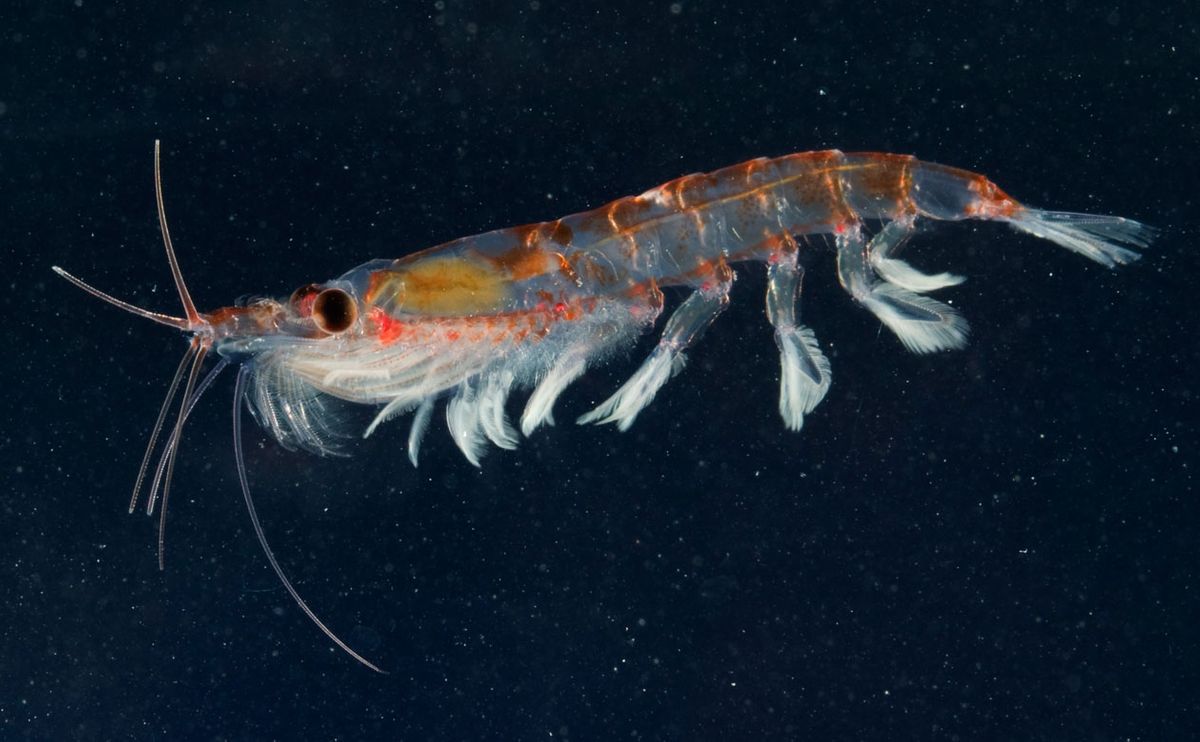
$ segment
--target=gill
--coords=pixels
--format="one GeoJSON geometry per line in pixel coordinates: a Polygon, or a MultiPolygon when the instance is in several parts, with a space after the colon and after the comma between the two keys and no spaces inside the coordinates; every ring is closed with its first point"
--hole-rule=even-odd
{"type": "MultiPolygon", "coordinates": [[[[160,161],[161,141],[154,141],[154,179],[157,215],[162,239],[173,278],[184,312],[183,318],[147,310],[117,298],[92,286],[58,266],[51,266],[54,272],[88,294],[137,316],[191,334],[188,347],[176,368],[153,427],[138,471],[129,504],[129,514],[134,512],[146,483],[152,460],[169,414],[182,384],[183,392],[173,423],[154,470],[145,507],[147,515],[153,515],[157,504],[159,513],[157,555],[159,570],[165,569],[165,536],[167,509],[176,460],[185,423],[200,399],[230,362],[222,357],[201,380],[200,373],[217,337],[217,329],[209,318],[197,311],[183,277],[173,245],[165,214],[160,161]]],[[[361,664],[382,675],[387,673],[359,654],[325,625],[299,594],[279,564],[267,540],[252,499],[246,472],[242,441],[242,406],[251,369],[244,363],[239,369],[235,384],[232,421],[235,460],[239,482],[254,532],[274,572],[298,607],[335,645],[361,664]]]]}

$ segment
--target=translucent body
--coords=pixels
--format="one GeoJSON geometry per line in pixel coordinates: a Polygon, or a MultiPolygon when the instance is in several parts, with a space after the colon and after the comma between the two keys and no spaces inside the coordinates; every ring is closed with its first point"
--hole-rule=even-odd
{"type": "Polygon", "coordinates": [[[627,383],[580,422],[614,422],[625,429],[683,363],[683,354],[727,304],[734,262],[757,261],[769,264],[768,313],[782,357],[780,409],[788,428],[797,429],[829,388],[830,368],[812,331],[800,323],[798,305],[802,275],[797,265],[798,236],[831,235],[838,249],[838,280],[859,304],[871,311],[913,352],[931,352],[962,346],[968,325],[952,308],[922,294],[962,282],[952,274],[926,275],[894,256],[918,220],[998,219],[1111,266],[1137,257],[1126,245],[1144,247],[1153,235],[1147,227],[1125,219],[1039,211],[1022,206],[981,175],[897,155],[825,151],[754,160],[710,173],[686,176],[634,196],[558,220],[498,230],[449,242],[397,260],[373,260],[314,290],[339,289],[358,303],[357,321],[346,331],[331,335],[314,329],[311,300],[269,303],[250,324],[273,329],[247,333],[247,317],[231,315],[216,347],[224,354],[253,364],[248,394],[258,420],[282,442],[321,452],[334,451],[337,432],[325,395],[382,407],[367,432],[399,413],[419,409],[409,446],[414,461],[433,400],[450,394],[447,416],[450,432],[467,457],[475,463],[486,440],[510,449],[518,439],[505,414],[505,403],[513,388],[536,386],[520,424],[524,434],[550,420],[555,397],[586,369],[654,324],[663,306],[662,286],[682,285],[695,289],[669,319],[657,348],[627,383]]]}
{"type": "Polygon", "coordinates": [[[650,281],[662,286],[693,283],[705,277],[715,261],[767,260],[777,249],[781,236],[830,234],[862,220],[894,220],[918,215],[941,219],[964,219],[983,208],[985,193],[989,207],[1002,210],[1014,204],[980,176],[902,156],[878,154],[844,154],[835,151],[796,154],[776,159],[761,158],[710,173],[685,176],[636,196],[623,198],[596,209],[553,221],[502,229],[449,242],[382,266],[376,260],[342,277],[356,284],[374,283],[367,301],[392,313],[502,312],[528,310],[543,302],[568,301],[577,296],[617,295],[650,281]],[[416,285],[405,279],[417,273],[416,285]]]}
{"type": "Polygon", "coordinates": [[[1020,205],[982,176],[897,155],[818,152],[755,160],[705,175],[692,175],[586,213],[461,239],[397,260],[373,260],[328,283],[303,286],[286,301],[263,299],[201,315],[193,304],[175,256],[165,218],[156,141],[155,180],[160,229],[185,316],[176,317],[140,308],[102,292],[56,266],[57,273],[93,296],[142,317],[192,335],[154,427],[130,502],[133,510],[176,393],[184,390],[149,487],[147,511],[152,512],[161,491],[159,555],[162,564],[167,498],[185,420],[223,367],[240,363],[234,394],[233,432],[239,481],[256,534],[273,569],[301,610],[340,648],[368,668],[379,670],[318,619],[286,577],[267,542],[253,505],[241,445],[241,405],[246,402],[260,423],[283,444],[331,454],[343,432],[330,398],[379,406],[366,434],[395,415],[415,409],[407,450],[413,464],[438,399],[448,396],[445,422],[464,455],[475,465],[486,442],[512,449],[520,439],[505,410],[512,389],[533,386],[519,424],[523,435],[552,420],[553,402],[589,367],[654,324],[663,308],[662,286],[679,285],[694,289],[668,318],[655,349],[622,387],[578,422],[612,422],[625,430],[684,362],[684,354],[728,303],[737,261],[767,263],[766,311],[781,356],[779,410],[787,427],[796,431],[830,388],[831,368],[812,330],[800,321],[799,236],[831,235],[836,246],[838,280],[855,301],[870,311],[911,351],[923,353],[961,347],[968,327],[954,309],[923,294],[963,282],[959,275],[923,273],[896,256],[919,218],[999,220],[1111,267],[1138,258],[1131,248],[1148,246],[1154,230],[1123,218],[1041,211],[1020,205]],[[201,380],[199,373],[213,347],[223,357],[201,380]]]}

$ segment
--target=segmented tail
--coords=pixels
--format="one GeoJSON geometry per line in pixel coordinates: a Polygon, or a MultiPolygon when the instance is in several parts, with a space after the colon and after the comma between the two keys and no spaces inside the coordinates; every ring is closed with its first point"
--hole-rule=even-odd
{"type": "Polygon", "coordinates": [[[1045,211],[1027,208],[1020,211],[1008,220],[1015,229],[1050,241],[1109,267],[1132,262],[1139,258],[1140,254],[1129,248],[1147,248],[1159,231],[1152,227],[1126,218],[1066,212],[1045,211]]]}

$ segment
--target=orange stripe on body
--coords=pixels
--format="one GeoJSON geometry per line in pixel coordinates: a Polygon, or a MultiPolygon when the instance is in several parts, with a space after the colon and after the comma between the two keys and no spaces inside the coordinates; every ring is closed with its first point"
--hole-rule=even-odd
{"type": "Polygon", "coordinates": [[[443,317],[396,317],[379,307],[372,308],[367,315],[369,334],[373,334],[381,344],[388,345],[399,342],[422,343],[439,341],[457,342],[464,339],[470,342],[490,341],[495,344],[514,337],[521,339],[531,337],[535,339],[545,336],[556,322],[579,320],[595,310],[597,301],[590,298],[573,301],[540,302],[533,309],[477,316],[443,317]]]}

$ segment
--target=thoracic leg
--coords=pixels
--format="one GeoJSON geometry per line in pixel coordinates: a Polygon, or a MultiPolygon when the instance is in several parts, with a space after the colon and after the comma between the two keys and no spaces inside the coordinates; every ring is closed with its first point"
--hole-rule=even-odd
{"type": "Polygon", "coordinates": [[[812,411],[828,391],[831,379],[829,362],[822,352],[812,331],[798,322],[798,306],[804,270],[797,265],[795,251],[781,254],[768,268],[768,285],[766,299],[767,316],[775,329],[775,339],[781,354],[781,376],[779,408],[787,429],[801,430],[804,415],[812,411]]]}
{"type": "Polygon", "coordinates": [[[698,288],[676,309],[667,322],[658,344],[641,366],[621,388],[602,404],[578,418],[577,423],[615,423],[622,432],[630,427],[641,410],[646,407],[669,378],[681,370],[685,360],[684,353],[703,333],[708,326],[728,305],[733,273],[722,263],[718,266],[717,279],[710,286],[698,288]]]}
{"type": "Polygon", "coordinates": [[[837,236],[838,270],[840,283],[857,301],[868,309],[893,332],[910,351],[917,353],[928,353],[961,347],[965,344],[968,330],[967,322],[950,306],[922,296],[893,283],[877,282],[869,262],[872,252],[882,251],[885,256],[892,250],[900,228],[892,231],[884,230],[868,245],[862,235],[861,227],[854,224],[837,236]]]}

